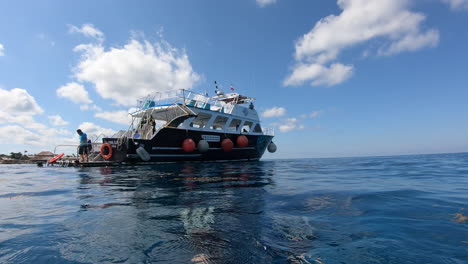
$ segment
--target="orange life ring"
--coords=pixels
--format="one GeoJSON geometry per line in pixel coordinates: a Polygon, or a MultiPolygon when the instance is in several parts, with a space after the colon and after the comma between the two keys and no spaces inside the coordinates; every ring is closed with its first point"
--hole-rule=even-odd
{"type": "Polygon", "coordinates": [[[51,164],[55,162],[59,159],[64,156],[64,153],[61,153],[48,160],[48,163],[51,164]]]}
{"type": "Polygon", "coordinates": [[[103,158],[107,160],[111,158],[113,154],[113,150],[111,145],[107,143],[103,143],[100,149],[100,153],[103,158]],[[106,152],[106,148],[108,149],[106,152]],[[107,153],[107,154],[104,153],[108,152],[107,153]]]}

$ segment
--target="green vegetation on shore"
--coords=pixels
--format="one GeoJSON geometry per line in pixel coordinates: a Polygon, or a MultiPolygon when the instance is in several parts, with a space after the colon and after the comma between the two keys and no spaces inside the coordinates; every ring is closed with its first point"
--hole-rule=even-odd
{"type": "Polygon", "coordinates": [[[10,155],[4,154],[0,154],[0,160],[2,164],[10,164],[27,163],[31,163],[31,159],[27,154],[26,156],[27,151],[24,151],[24,154],[20,152],[11,152],[10,155]]]}

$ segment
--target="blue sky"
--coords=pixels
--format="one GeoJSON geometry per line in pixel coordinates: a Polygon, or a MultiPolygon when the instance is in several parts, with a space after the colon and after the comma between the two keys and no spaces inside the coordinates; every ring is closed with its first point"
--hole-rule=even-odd
{"type": "Polygon", "coordinates": [[[52,149],[57,143],[77,143],[75,130],[79,127],[89,134],[111,133],[128,127],[125,113],[134,105],[135,100],[150,91],[183,88],[212,92],[215,79],[227,91],[232,84],[238,92],[257,98],[256,107],[262,115],[263,127],[275,127],[278,153],[264,155],[269,158],[324,157],[455,152],[468,151],[468,51],[468,0],[376,0],[372,1],[358,0],[256,0],[216,0],[194,1],[171,0],[167,1],[0,1],[0,154],[27,150],[31,153],[52,149]]]}

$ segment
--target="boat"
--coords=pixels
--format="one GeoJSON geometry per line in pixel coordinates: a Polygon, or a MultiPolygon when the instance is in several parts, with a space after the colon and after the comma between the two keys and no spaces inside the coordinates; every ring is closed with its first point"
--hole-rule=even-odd
{"type": "Polygon", "coordinates": [[[102,143],[93,143],[93,151],[89,157],[89,161],[81,164],[86,166],[113,164],[130,164],[191,161],[216,161],[259,160],[266,150],[273,153],[277,148],[273,142],[274,132],[273,128],[263,128],[254,105],[255,98],[245,96],[235,92],[225,93],[217,89],[214,96],[210,96],[189,90],[181,89],[155,93],[139,100],[135,111],[129,113],[132,120],[127,130],[118,131],[114,136],[102,138],[102,143]]]}

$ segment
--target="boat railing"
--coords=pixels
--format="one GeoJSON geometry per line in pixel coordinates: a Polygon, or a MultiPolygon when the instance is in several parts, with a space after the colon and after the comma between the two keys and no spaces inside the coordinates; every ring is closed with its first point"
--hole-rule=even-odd
{"type": "Polygon", "coordinates": [[[232,102],[228,103],[219,100],[220,96],[210,97],[206,94],[203,94],[183,89],[177,90],[170,90],[158,92],[147,96],[142,100],[138,101],[137,108],[137,112],[140,111],[156,107],[164,107],[172,105],[184,105],[189,107],[193,107],[207,110],[216,111],[228,114],[231,114],[235,104],[238,104],[237,100],[233,100],[232,102]]]}
{"type": "MultiPolygon", "coordinates": [[[[73,148],[76,152],[77,158],[79,155],[78,153],[80,144],[59,144],[61,145],[56,145],[54,148],[54,154],[57,154],[57,149],[66,147],[67,148],[73,148]]],[[[93,143],[87,143],[88,146],[91,145],[90,151],[88,151],[89,155],[93,154],[94,153],[99,153],[100,151],[100,149],[103,143],[95,142],[93,143]]]]}
{"type": "Polygon", "coordinates": [[[96,136],[90,136],[90,138],[92,141],[92,143],[100,143],[96,141],[101,140],[103,140],[101,139],[106,137],[108,136],[103,133],[102,133],[96,136]]]}
{"type": "Polygon", "coordinates": [[[54,147],[54,151],[53,152],[55,156],[57,153],[57,149],[60,148],[67,147],[71,148],[75,148],[76,149],[76,153],[78,153],[78,150],[79,144],[59,144],[61,145],[57,145],[54,147]]]}

